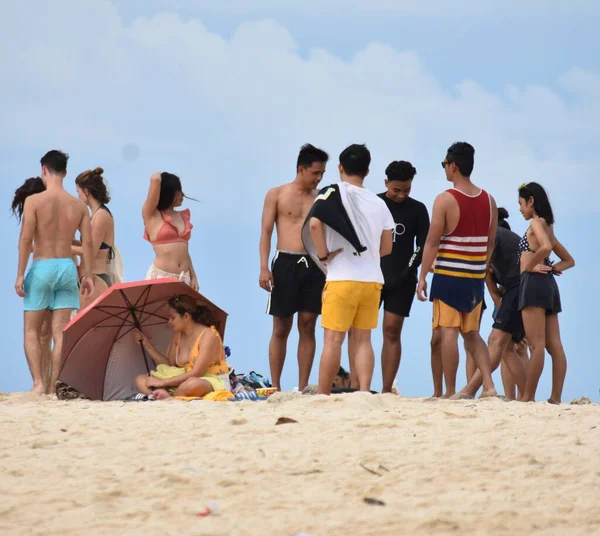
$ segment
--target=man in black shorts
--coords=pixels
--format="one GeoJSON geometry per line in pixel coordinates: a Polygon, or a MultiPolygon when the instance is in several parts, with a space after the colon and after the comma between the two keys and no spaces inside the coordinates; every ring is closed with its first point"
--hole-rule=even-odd
{"type": "MultiPolygon", "coordinates": [[[[524,391],[526,379],[526,372],[524,363],[514,350],[514,344],[522,341],[525,335],[521,313],[518,308],[520,273],[520,269],[518,261],[518,245],[521,237],[512,231],[503,217],[499,222],[495,237],[495,245],[490,261],[491,270],[486,277],[486,285],[497,309],[494,320],[493,328],[488,340],[492,372],[498,367],[503,359],[520,391],[524,391]],[[499,286],[503,287],[505,291],[501,293],[499,286]]],[[[481,374],[478,369],[462,390],[451,398],[456,399],[468,399],[473,398],[482,384],[481,374]]],[[[499,208],[497,213],[502,214],[503,209],[499,208]]]]}
{"type": "Polygon", "coordinates": [[[424,204],[410,197],[412,182],[417,170],[407,161],[394,161],[387,167],[385,184],[388,191],[378,195],[384,200],[392,215],[395,223],[393,235],[393,248],[391,254],[381,258],[381,266],[385,282],[381,296],[381,302],[384,308],[382,361],[383,393],[391,392],[393,383],[399,368],[401,357],[401,334],[405,318],[409,317],[417,285],[417,269],[421,263],[423,250],[429,228],[429,214],[424,204]]]}
{"type": "Polygon", "coordinates": [[[296,177],[292,182],[273,188],[268,192],[264,202],[260,243],[260,269],[259,285],[270,293],[266,312],[273,317],[273,330],[269,347],[269,359],[272,385],[281,390],[281,376],[286,355],[288,337],[292,327],[294,314],[298,313],[299,344],[298,349],[299,379],[298,387],[301,391],[308,383],[316,349],[315,334],[316,320],[321,311],[321,299],[326,277],[305,250],[301,235],[304,222],[318,192],[317,187],[323,177],[328,159],[327,153],[307,143],[301,149],[297,160],[296,177]],[[269,267],[269,261],[272,233],[277,226],[277,251],[269,267]]]}

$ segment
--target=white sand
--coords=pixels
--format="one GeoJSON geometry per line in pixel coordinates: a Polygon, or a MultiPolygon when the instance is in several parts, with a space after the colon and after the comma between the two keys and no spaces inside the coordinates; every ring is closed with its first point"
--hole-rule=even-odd
{"type": "Polygon", "coordinates": [[[506,535],[525,534],[588,535],[600,533],[600,407],[596,405],[561,405],[508,403],[496,400],[450,402],[357,394],[327,397],[277,394],[267,402],[220,403],[175,401],[130,403],[98,403],[34,398],[25,394],[0,395],[0,496],[0,534],[12,535],[234,535],[258,534],[291,536],[302,531],[311,535],[465,534],[506,535]],[[212,501],[218,506],[219,515],[196,516],[212,501]],[[299,423],[275,426],[278,417],[295,418],[299,423]],[[383,500],[386,506],[365,505],[365,496],[383,500]]]}

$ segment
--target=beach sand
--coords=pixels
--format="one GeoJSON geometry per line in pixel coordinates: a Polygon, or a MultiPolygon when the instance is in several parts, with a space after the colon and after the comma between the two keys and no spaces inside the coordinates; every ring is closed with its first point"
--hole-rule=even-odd
{"type": "Polygon", "coordinates": [[[480,535],[588,535],[600,533],[600,407],[594,404],[562,405],[509,403],[496,399],[458,402],[360,394],[326,397],[279,393],[266,402],[115,402],[65,401],[16,393],[0,395],[0,474],[0,533],[8,535],[234,535],[376,535],[398,534],[415,535],[475,534],[480,535]],[[204,517],[197,516],[210,503],[217,504],[218,512],[204,517]],[[280,416],[295,419],[297,423],[275,425],[280,416]],[[385,505],[365,504],[365,497],[383,501],[385,505]]]}

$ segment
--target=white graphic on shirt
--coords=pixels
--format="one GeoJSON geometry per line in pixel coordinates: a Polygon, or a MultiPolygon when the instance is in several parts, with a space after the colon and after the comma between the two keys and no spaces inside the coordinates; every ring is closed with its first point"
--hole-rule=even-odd
{"type": "Polygon", "coordinates": [[[393,240],[394,244],[396,241],[396,237],[398,236],[402,236],[406,231],[406,230],[405,226],[401,223],[396,223],[395,226],[393,233],[393,240]]]}

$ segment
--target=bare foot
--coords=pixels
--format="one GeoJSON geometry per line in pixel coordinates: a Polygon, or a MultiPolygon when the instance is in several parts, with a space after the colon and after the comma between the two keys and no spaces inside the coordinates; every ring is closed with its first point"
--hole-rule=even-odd
{"type": "Polygon", "coordinates": [[[561,404],[561,400],[557,401],[551,398],[550,398],[546,401],[550,404],[556,405],[560,405],[561,404]]]}
{"type": "Polygon", "coordinates": [[[470,400],[474,399],[474,396],[468,393],[462,391],[450,397],[450,400],[470,400]]]}
{"type": "Polygon", "coordinates": [[[498,393],[497,392],[494,388],[491,389],[486,391],[484,390],[480,396],[480,398],[483,398],[496,397],[498,393]]]}
{"type": "Polygon", "coordinates": [[[36,384],[35,383],[29,391],[31,394],[42,395],[46,394],[46,390],[43,384],[44,383],[36,384]]]}
{"type": "Polygon", "coordinates": [[[441,398],[443,395],[443,393],[441,392],[434,392],[434,393],[431,398],[441,398]]]}
{"type": "Polygon", "coordinates": [[[449,399],[457,393],[454,392],[450,392],[452,393],[447,392],[440,397],[442,399],[449,399]]]}
{"type": "Polygon", "coordinates": [[[153,398],[156,400],[163,400],[171,397],[167,390],[163,389],[155,389],[152,393],[153,398]]]}

